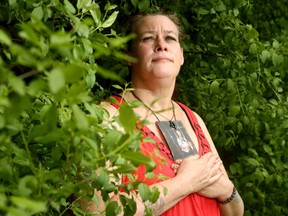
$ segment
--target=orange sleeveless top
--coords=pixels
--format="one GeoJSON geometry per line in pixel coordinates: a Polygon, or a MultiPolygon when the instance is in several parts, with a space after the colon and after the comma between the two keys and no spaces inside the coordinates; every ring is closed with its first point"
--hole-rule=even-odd
{"type": "MultiPolygon", "coordinates": [[[[154,143],[148,142],[142,142],[140,146],[141,152],[145,155],[153,158],[157,167],[153,171],[155,178],[146,178],[145,176],[146,170],[144,165],[140,165],[133,174],[140,181],[148,185],[151,185],[164,180],[156,176],[160,174],[168,178],[173,178],[175,175],[171,167],[174,162],[169,147],[162,143],[160,139],[147,127],[145,126],[138,126],[138,129],[143,133],[143,139],[146,137],[151,137],[154,141],[154,143]],[[159,152],[159,154],[155,155],[155,150],[159,152]],[[166,161],[163,164],[163,158],[166,161]]],[[[162,214],[162,216],[220,216],[220,210],[218,205],[216,199],[212,199],[201,196],[196,193],[192,193],[181,200],[175,205],[171,208],[162,214]]],[[[199,145],[199,154],[200,156],[211,151],[210,145],[206,139],[194,113],[186,106],[179,102],[177,102],[182,109],[183,109],[187,116],[197,137],[199,145]]],[[[111,104],[118,109],[121,102],[123,99],[117,96],[113,97],[120,103],[118,104],[111,104]]],[[[123,176],[122,183],[126,183],[130,181],[127,176],[123,176]]]]}

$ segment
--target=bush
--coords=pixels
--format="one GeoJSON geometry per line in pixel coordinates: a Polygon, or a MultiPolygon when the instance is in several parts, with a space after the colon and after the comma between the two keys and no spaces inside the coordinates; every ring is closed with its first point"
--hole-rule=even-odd
{"type": "MultiPolygon", "coordinates": [[[[138,165],[144,162],[151,170],[154,164],[151,160],[136,153],[142,136],[134,129],[137,118],[130,108],[138,105],[132,103],[122,109],[119,117],[109,120],[103,101],[111,92],[128,88],[125,79],[128,71],[123,63],[131,58],[122,51],[132,36],[125,36],[126,29],[125,22],[127,16],[139,12],[162,9],[175,12],[180,16],[186,33],[183,43],[185,54],[185,63],[178,78],[179,100],[190,106],[203,117],[209,129],[230,176],[242,195],[246,208],[245,215],[284,215],[288,214],[286,193],[288,189],[287,176],[287,130],[288,126],[287,63],[287,25],[284,1],[278,0],[274,1],[277,6],[242,0],[238,1],[224,1],[208,0],[204,2],[188,0],[180,1],[151,1],[147,0],[135,1],[100,1],[96,3],[91,0],[67,1],[50,0],[40,1],[28,0],[24,1],[2,1],[0,19],[0,162],[0,215],[65,215],[72,211],[77,215],[84,213],[70,196],[92,198],[96,203],[100,201],[93,194],[93,188],[101,189],[103,198],[107,201],[107,215],[115,215],[121,210],[115,203],[109,201],[108,192],[118,193],[119,187],[109,180],[111,173],[116,179],[118,173],[130,173],[138,165]],[[117,131],[113,126],[113,121],[117,121],[125,128],[124,132],[117,131]],[[112,172],[105,167],[108,159],[117,169],[112,172]]],[[[154,202],[158,196],[158,192],[141,185],[140,196],[154,202]]],[[[121,196],[121,200],[126,215],[133,215],[136,207],[133,201],[121,196]]],[[[125,189],[129,191],[137,185],[127,185],[125,189]]]]}

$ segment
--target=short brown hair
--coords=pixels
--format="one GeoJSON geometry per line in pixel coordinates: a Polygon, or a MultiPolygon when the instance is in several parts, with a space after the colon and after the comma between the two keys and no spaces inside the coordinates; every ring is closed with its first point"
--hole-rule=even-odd
{"type": "MultiPolygon", "coordinates": [[[[180,21],[179,17],[174,13],[166,13],[162,11],[159,11],[155,12],[150,12],[138,14],[134,16],[133,16],[129,19],[128,30],[129,32],[127,33],[136,33],[136,28],[139,21],[148,16],[155,16],[159,15],[161,16],[165,16],[171,20],[176,26],[179,34],[179,42],[181,42],[183,38],[184,33],[183,28],[180,21]]],[[[128,49],[131,50],[132,46],[132,41],[129,45],[128,49]]]]}

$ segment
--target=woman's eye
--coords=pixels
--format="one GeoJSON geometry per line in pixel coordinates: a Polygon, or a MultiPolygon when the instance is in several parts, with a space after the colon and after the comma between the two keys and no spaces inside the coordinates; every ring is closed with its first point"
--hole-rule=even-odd
{"type": "Polygon", "coordinates": [[[175,38],[171,36],[167,36],[166,39],[168,41],[176,41],[176,38],[175,38]]]}
{"type": "Polygon", "coordinates": [[[143,40],[144,42],[149,41],[155,40],[154,39],[154,37],[152,36],[147,37],[143,38],[143,40]]]}

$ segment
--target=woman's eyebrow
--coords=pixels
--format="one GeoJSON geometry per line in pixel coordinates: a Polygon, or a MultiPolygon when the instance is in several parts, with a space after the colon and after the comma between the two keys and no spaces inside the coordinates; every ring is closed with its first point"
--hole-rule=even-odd
{"type": "MultiPolygon", "coordinates": [[[[140,36],[144,34],[154,34],[157,32],[155,31],[146,31],[142,32],[138,35],[140,36]]],[[[168,31],[164,31],[164,33],[168,34],[172,34],[171,33],[177,36],[178,34],[174,31],[166,30],[168,31]]]]}

